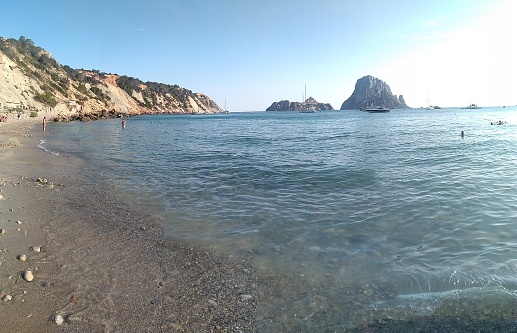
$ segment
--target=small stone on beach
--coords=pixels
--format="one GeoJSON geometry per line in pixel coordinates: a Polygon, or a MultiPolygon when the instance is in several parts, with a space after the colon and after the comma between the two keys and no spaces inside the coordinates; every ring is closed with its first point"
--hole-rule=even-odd
{"type": "Polygon", "coordinates": [[[53,317],[53,322],[57,325],[62,325],[64,322],[64,318],[60,315],[58,314],[53,317]]]}
{"type": "Polygon", "coordinates": [[[30,249],[34,252],[37,253],[41,252],[41,247],[39,246],[34,246],[30,249]]]}
{"type": "Polygon", "coordinates": [[[29,270],[27,270],[23,272],[23,277],[25,281],[29,282],[33,281],[34,277],[32,272],[29,270]]]}
{"type": "Polygon", "coordinates": [[[26,255],[19,255],[18,258],[19,261],[24,262],[28,259],[27,258],[26,255]]]}
{"type": "Polygon", "coordinates": [[[1,235],[5,235],[6,234],[6,230],[4,229],[0,229],[0,233],[1,235]]]}

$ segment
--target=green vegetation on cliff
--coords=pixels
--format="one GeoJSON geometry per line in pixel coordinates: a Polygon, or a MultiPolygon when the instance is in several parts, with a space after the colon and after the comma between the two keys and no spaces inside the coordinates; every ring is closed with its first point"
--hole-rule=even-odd
{"type": "MultiPolygon", "coordinates": [[[[101,72],[97,70],[74,69],[67,65],[61,65],[44,49],[35,45],[33,41],[22,36],[18,40],[0,38],[0,53],[11,60],[7,70],[17,77],[18,87],[6,78],[4,82],[9,92],[3,99],[4,103],[20,103],[32,109],[38,103],[53,108],[57,106],[56,110],[90,112],[100,112],[107,109],[118,112],[138,114],[143,113],[181,113],[204,112],[222,112],[218,105],[205,95],[194,93],[190,90],[174,85],[152,82],[144,82],[136,78],[101,72]],[[123,97],[124,93],[117,89],[123,90],[130,98],[123,97]],[[81,105],[78,109],[73,105],[81,105]],[[31,104],[30,99],[36,102],[31,104]]],[[[2,98],[0,94],[0,103],[2,98]]]]}

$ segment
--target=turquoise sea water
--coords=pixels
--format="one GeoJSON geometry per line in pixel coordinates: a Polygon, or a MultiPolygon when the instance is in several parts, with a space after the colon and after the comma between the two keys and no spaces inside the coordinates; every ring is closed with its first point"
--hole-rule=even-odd
{"type": "Polygon", "coordinates": [[[470,299],[517,295],[517,107],[504,108],[421,110],[395,110],[387,114],[373,114],[357,111],[331,111],[308,114],[293,112],[234,113],[227,115],[148,116],[129,118],[125,131],[117,119],[85,123],[51,123],[40,146],[61,158],[72,156],[84,159],[91,167],[90,176],[110,186],[114,192],[137,207],[160,216],[169,237],[200,243],[227,254],[252,256],[261,273],[272,278],[262,285],[264,306],[260,310],[261,331],[277,331],[297,327],[323,331],[354,326],[366,317],[379,313],[402,318],[408,314],[424,315],[435,310],[443,299],[463,297],[470,299]],[[506,125],[490,125],[501,119],[506,125]]]}

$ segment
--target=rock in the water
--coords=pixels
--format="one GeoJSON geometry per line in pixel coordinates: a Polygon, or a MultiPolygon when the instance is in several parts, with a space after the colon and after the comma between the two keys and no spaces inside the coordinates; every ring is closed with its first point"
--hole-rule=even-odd
{"type": "Polygon", "coordinates": [[[341,106],[341,110],[345,110],[362,109],[370,107],[375,107],[379,106],[389,108],[408,108],[402,95],[398,97],[392,93],[388,84],[376,78],[369,75],[361,78],[356,82],[355,88],[352,94],[341,106]]]}
{"type": "Polygon", "coordinates": [[[29,282],[33,281],[34,277],[32,272],[29,270],[27,270],[23,272],[23,277],[25,281],[29,282]]]}
{"type": "Polygon", "coordinates": [[[309,97],[304,103],[298,102],[291,102],[288,100],[282,100],[278,102],[273,102],[271,106],[266,109],[266,111],[301,111],[307,109],[316,111],[327,110],[334,110],[332,106],[328,103],[320,103],[316,101],[313,97],[309,97]]]}

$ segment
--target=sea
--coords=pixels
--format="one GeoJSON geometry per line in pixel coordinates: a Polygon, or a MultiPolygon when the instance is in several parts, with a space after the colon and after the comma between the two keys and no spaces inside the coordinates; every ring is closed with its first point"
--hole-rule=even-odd
{"type": "Polygon", "coordinates": [[[476,110],[446,108],[438,110],[402,109],[380,114],[357,111],[325,111],[314,113],[284,112],[237,112],[207,115],[150,115],[128,118],[126,129],[122,128],[120,119],[49,124],[39,146],[56,158],[79,158],[89,166],[87,175],[136,208],[158,216],[170,240],[192,243],[227,256],[247,258],[257,267],[260,296],[257,312],[258,329],[262,332],[338,332],[356,329],[367,322],[401,321],[430,316],[481,311],[487,318],[517,298],[517,107],[486,107],[476,110]]]}

